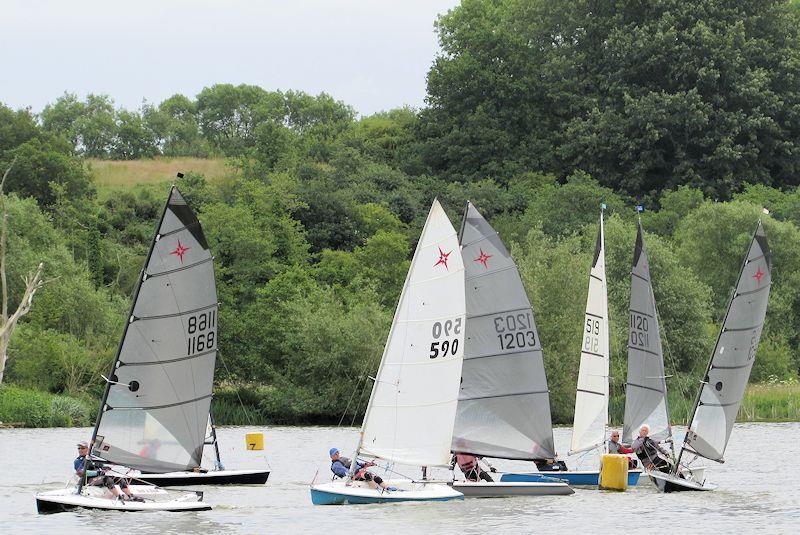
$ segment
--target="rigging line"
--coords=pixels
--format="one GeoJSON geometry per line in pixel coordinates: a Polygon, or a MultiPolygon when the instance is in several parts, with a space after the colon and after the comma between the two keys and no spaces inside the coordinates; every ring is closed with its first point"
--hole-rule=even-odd
{"type": "MultiPolygon", "coordinates": [[[[254,425],[250,417],[250,412],[245,405],[239,394],[239,389],[235,387],[234,391],[239,402],[247,419],[248,425],[254,425]]],[[[217,356],[230,377],[232,375],[223,358],[221,352],[217,349],[217,356]]]]}
{"type": "MultiPolygon", "coordinates": [[[[354,408],[356,412],[361,402],[361,397],[363,396],[362,383],[368,378],[369,372],[366,365],[370,364],[372,359],[367,358],[365,364],[363,367],[355,387],[352,391],[350,397],[337,425],[337,428],[341,426],[349,410],[356,393],[360,391],[362,395],[359,397],[359,401],[354,408]]],[[[334,397],[338,399],[338,394],[334,397]]]]}
{"type": "MultiPolygon", "coordinates": [[[[355,426],[355,420],[360,412],[360,408],[364,403],[364,399],[366,392],[372,390],[367,388],[367,380],[370,378],[369,373],[370,370],[375,368],[375,362],[378,358],[377,353],[371,357],[373,358],[367,360],[362,371],[362,378],[364,382],[359,394],[358,401],[354,408],[353,416],[351,420],[351,426],[355,426]]],[[[385,347],[384,350],[380,352],[382,358],[385,347]]],[[[377,377],[373,380],[377,383],[377,377]]],[[[378,361],[378,367],[381,365],[378,361]]],[[[358,391],[358,389],[354,391],[354,393],[358,391]]],[[[376,371],[376,377],[377,375],[377,369],[376,371]]]]}

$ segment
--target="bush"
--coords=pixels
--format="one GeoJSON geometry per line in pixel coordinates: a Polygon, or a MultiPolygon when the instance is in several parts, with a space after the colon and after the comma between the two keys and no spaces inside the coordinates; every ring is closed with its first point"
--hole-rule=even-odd
{"type": "Polygon", "coordinates": [[[9,385],[2,385],[0,389],[0,421],[8,423],[16,423],[21,424],[25,427],[82,427],[91,425],[94,420],[95,408],[86,401],[72,397],[58,395],[54,395],[39,391],[29,390],[9,385]]]}

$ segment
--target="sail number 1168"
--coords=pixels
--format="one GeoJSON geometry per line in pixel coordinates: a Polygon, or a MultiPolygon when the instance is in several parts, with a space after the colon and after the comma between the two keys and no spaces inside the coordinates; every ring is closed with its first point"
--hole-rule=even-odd
{"type": "Polygon", "coordinates": [[[215,346],[216,326],[216,308],[208,311],[190,316],[187,322],[188,343],[187,352],[187,357],[211,349],[215,346]]]}

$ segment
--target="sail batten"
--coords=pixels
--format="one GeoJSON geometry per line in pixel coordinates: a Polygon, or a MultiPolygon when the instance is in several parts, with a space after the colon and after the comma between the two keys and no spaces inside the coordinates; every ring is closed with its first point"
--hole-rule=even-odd
{"type": "Polygon", "coordinates": [[[626,401],[622,438],[622,442],[631,442],[638,433],[639,428],[646,423],[650,429],[649,436],[654,440],[660,442],[671,439],[672,434],[666,395],[667,389],[659,322],[656,304],[651,282],[649,259],[644,240],[644,234],[640,221],[637,227],[637,234],[631,272],[631,286],[628,333],[628,355],[626,401]]]}
{"type": "Polygon", "coordinates": [[[608,329],[608,309],[606,281],[603,215],[601,214],[593,261],[589,276],[589,285],[582,334],[580,363],[576,393],[574,420],[570,449],[570,454],[591,450],[603,444],[605,440],[605,431],[608,419],[609,336],[608,329]]]}
{"type": "Polygon", "coordinates": [[[154,473],[194,469],[200,464],[210,406],[216,354],[218,308],[212,257],[198,220],[178,190],[173,185],[166,203],[134,294],[129,315],[106,389],[93,436],[93,455],[114,463],[154,473]]]}
{"type": "Polygon", "coordinates": [[[555,457],[550,416],[549,394],[542,357],[541,345],[532,309],[515,263],[497,233],[469,202],[465,210],[461,233],[461,254],[466,271],[466,344],[455,428],[452,441],[453,451],[498,458],[525,460],[555,457]]]}
{"type": "Polygon", "coordinates": [[[357,454],[416,466],[447,466],[458,395],[458,385],[463,357],[465,312],[464,295],[464,269],[459,252],[456,232],[438,201],[434,201],[409,269],[397,307],[365,416],[357,454]]]}
{"type": "Polygon", "coordinates": [[[771,257],[763,226],[759,220],[745,257],[720,330],[693,412],[681,452],[688,451],[706,459],[721,462],[748,382],[761,336],[768,303],[771,280],[771,257]]]}

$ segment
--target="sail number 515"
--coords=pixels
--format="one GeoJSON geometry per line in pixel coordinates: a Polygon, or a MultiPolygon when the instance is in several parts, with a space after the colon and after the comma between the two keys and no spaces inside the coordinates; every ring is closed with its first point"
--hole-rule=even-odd
{"type": "Polygon", "coordinates": [[[432,335],[435,341],[431,342],[429,358],[434,359],[438,357],[444,357],[450,354],[455,356],[458,350],[459,342],[458,338],[449,339],[450,336],[461,334],[462,322],[462,318],[457,318],[453,320],[448,320],[441,322],[434,322],[432,329],[432,335]],[[438,340],[444,336],[445,340],[438,340]]]}

